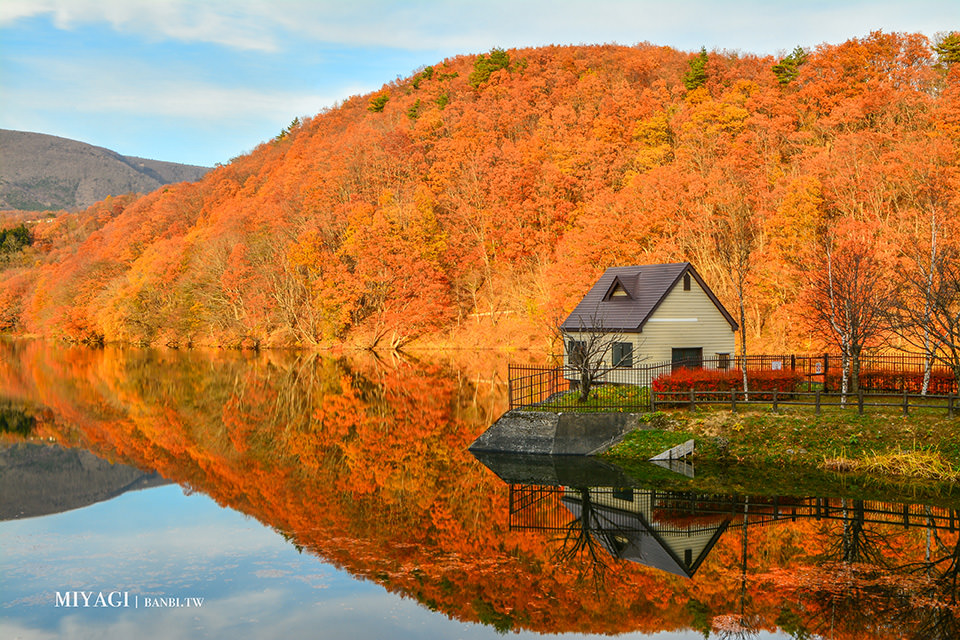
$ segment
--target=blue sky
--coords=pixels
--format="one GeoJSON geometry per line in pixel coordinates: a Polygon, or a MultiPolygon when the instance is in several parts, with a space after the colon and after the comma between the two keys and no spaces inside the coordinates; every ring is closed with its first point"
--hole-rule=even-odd
{"type": "Polygon", "coordinates": [[[870,1],[690,0],[417,0],[398,2],[365,0],[1,0],[0,5],[0,128],[41,132],[76,139],[133,156],[211,166],[241,154],[275,135],[296,116],[315,114],[350,96],[376,90],[383,84],[452,55],[484,52],[494,47],[616,42],[629,45],[645,41],[692,51],[701,48],[775,54],[866,35],[872,30],[920,32],[930,36],[960,28],[960,3],[955,0],[870,1]]]}

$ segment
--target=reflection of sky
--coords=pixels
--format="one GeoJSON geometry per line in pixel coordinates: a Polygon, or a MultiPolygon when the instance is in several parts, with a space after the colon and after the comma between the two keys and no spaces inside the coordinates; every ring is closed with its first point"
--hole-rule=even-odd
{"type": "MultiPolygon", "coordinates": [[[[277,533],[252,519],[220,506],[202,494],[184,495],[177,485],[126,493],[115,499],[65,513],[0,523],[0,637],[29,640],[44,638],[303,638],[489,638],[498,636],[493,628],[453,621],[408,599],[389,593],[375,583],[357,580],[308,554],[300,554],[277,533]],[[204,597],[202,608],[160,609],[83,609],[54,607],[56,591],[129,591],[131,600],[136,596],[204,597]]],[[[653,637],[674,640],[703,637],[694,632],[657,634],[653,637]]],[[[532,632],[519,637],[541,637],[532,632]]]]}

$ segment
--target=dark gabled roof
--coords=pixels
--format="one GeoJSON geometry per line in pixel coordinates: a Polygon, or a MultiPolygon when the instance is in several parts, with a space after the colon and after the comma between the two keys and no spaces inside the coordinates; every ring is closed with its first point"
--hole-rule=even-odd
{"type": "Polygon", "coordinates": [[[561,329],[568,331],[597,329],[632,332],[641,331],[643,326],[686,272],[691,274],[734,330],[739,329],[737,324],[689,262],[668,264],[658,264],[608,268],[561,325],[561,329]],[[613,292],[620,287],[627,291],[627,296],[612,296],[613,292]]]}

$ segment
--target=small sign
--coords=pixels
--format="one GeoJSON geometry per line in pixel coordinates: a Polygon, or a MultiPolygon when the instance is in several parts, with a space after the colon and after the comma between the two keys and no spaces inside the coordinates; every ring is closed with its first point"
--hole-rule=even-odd
{"type": "Polygon", "coordinates": [[[773,370],[777,371],[782,370],[782,361],[772,361],[771,365],[773,370]]]}
{"type": "Polygon", "coordinates": [[[822,364],[821,362],[816,362],[815,365],[815,373],[817,374],[821,374],[823,373],[823,369],[822,364]]]}
{"type": "Polygon", "coordinates": [[[693,453],[695,445],[695,441],[691,439],[683,443],[667,450],[649,459],[651,461],[676,460],[693,453]]]}

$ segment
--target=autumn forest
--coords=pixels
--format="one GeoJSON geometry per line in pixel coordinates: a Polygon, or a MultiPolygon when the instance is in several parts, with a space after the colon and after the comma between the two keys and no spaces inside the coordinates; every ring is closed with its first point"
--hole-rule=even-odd
{"type": "MultiPolygon", "coordinates": [[[[957,193],[960,129],[960,36],[878,33],[774,57],[735,52],[685,52],[649,44],[509,49],[447,59],[313,116],[297,118],[270,140],[208,173],[201,181],[165,187],[146,195],[117,195],[82,211],[28,224],[29,243],[19,231],[0,249],[0,331],[80,341],[232,346],[503,346],[549,350],[551,330],[607,266],[691,261],[742,325],[748,350],[802,352],[831,346],[823,310],[823,275],[860,268],[872,293],[915,309],[919,285],[942,275],[936,265],[955,265],[960,239],[957,193]]],[[[867,348],[890,340],[879,332],[867,348]]],[[[7,215],[7,231],[21,222],[7,215]]]]}

